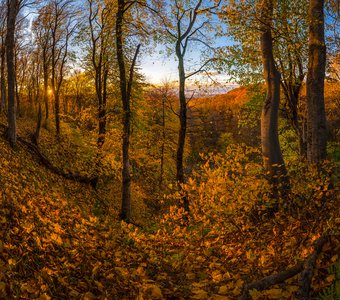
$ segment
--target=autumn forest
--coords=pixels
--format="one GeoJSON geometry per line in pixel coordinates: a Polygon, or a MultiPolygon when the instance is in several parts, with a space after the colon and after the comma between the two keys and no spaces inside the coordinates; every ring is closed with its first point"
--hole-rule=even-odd
{"type": "Polygon", "coordinates": [[[338,188],[340,104],[340,26],[339,0],[0,0],[0,299],[140,299],[208,299],[217,300],[240,299],[309,299],[332,300],[340,299],[340,209],[338,188]],[[151,67],[157,70],[150,78],[147,72],[151,67]]]}

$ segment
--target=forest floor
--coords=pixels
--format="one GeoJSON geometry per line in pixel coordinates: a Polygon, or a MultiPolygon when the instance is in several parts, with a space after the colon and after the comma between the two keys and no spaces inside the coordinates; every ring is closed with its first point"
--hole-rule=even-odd
{"type": "MultiPolygon", "coordinates": [[[[0,299],[217,299],[236,299],[241,295],[244,285],[294,266],[306,260],[314,251],[313,242],[326,233],[330,235],[318,257],[312,283],[312,296],[317,299],[334,299],[339,294],[340,276],[339,253],[339,236],[335,234],[339,223],[339,202],[332,191],[323,192],[318,185],[315,189],[318,193],[309,208],[295,213],[288,210],[272,217],[254,221],[245,216],[240,209],[235,210],[235,215],[214,217],[209,221],[203,216],[193,216],[193,226],[181,226],[173,222],[181,216],[172,208],[168,210],[167,217],[157,216],[151,221],[142,221],[151,215],[142,203],[138,203],[135,210],[136,219],[141,221],[143,228],[121,222],[118,218],[120,195],[118,182],[109,192],[104,189],[96,191],[89,185],[78,183],[55,174],[39,163],[37,158],[20,145],[14,150],[10,148],[5,139],[0,137],[0,299]]],[[[86,173],[90,163],[91,151],[84,137],[76,139],[77,131],[72,138],[64,137],[62,151],[55,144],[49,132],[43,128],[40,149],[60,167],[86,173]]],[[[251,299],[294,299],[299,287],[299,275],[269,287],[263,291],[251,290],[251,299]]],[[[21,120],[19,134],[28,139],[29,126],[25,120],[21,120]]]]}

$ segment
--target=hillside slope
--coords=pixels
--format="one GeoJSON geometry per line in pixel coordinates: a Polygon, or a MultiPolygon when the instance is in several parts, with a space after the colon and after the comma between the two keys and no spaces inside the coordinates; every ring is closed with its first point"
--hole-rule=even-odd
{"type": "MultiPolygon", "coordinates": [[[[167,196],[145,195],[159,206],[158,213],[149,213],[143,228],[125,224],[118,219],[120,192],[117,178],[101,183],[97,192],[90,185],[68,180],[52,172],[39,163],[37,158],[20,145],[13,151],[0,133],[0,299],[145,299],[211,299],[220,300],[237,299],[246,284],[291,268],[302,270],[301,264],[314,255],[314,242],[322,237],[324,245],[315,266],[311,296],[340,294],[336,289],[339,281],[339,203],[336,191],[337,178],[333,174],[335,166],[332,162],[327,162],[322,170],[309,169],[305,164],[287,161],[292,189],[288,199],[280,199],[280,211],[269,215],[273,200],[259,160],[260,154],[256,149],[242,145],[230,145],[223,153],[207,155],[184,187],[191,206],[190,223],[183,223],[183,212],[177,204],[180,197],[174,185],[164,192],[167,196]]],[[[93,166],[94,144],[76,128],[63,123],[63,138],[59,145],[54,141],[52,123],[49,130],[43,129],[40,148],[54,164],[62,169],[89,175],[93,166]]],[[[285,282],[266,287],[264,291],[252,291],[253,299],[293,299],[301,283],[296,275],[285,282]]],[[[28,140],[33,127],[30,118],[19,118],[19,135],[28,140]]],[[[133,193],[133,209],[140,215],[145,213],[138,195],[133,193]]],[[[143,189],[143,183],[134,178],[134,189],[143,189]]],[[[118,147],[112,147],[113,155],[120,151],[118,147]]],[[[241,88],[240,96],[243,100],[244,95],[241,88]]]]}
{"type": "Polygon", "coordinates": [[[119,221],[115,219],[117,212],[109,206],[105,207],[107,214],[95,215],[98,200],[98,195],[90,186],[70,181],[52,173],[37,162],[36,158],[20,147],[14,151],[8,145],[3,138],[0,138],[0,239],[0,299],[51,299],[79,299],[92,299],[95,295],[110,299],[130,299],[138,295],[139,286],[135,282],[142,282],[135,271],[143,261],[142,253],[138,253],[131,248],[119,221]]]}

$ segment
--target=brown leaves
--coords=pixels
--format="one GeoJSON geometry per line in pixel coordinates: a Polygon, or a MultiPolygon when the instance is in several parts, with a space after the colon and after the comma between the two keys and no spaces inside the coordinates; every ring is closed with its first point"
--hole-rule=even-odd
{"type": "MultiPolygon", "coordinates": [[[[153,228],[137,229],[133,226],[115,220],[116,211],[107,204],[107,212],[95,216],[93,212],[102,196],[81,185],[68,182],[44,170],[22,152],[13,153],[0,141],[0,148],[3,154],[0,166],[0,298],[13,297],[33,298],[41,300],[74,298],[79,299],[166,299],[171,298],[214,299],[219,300],[236,299],[240,294],[244,284],[291,266],[310,253],[312,242],[326,229],[333,230],[339,226],[338,204],[332,200],[332,191],[327,191],[328,201],[321,201],[319,195],[329,181],[329,179],[309,180],[309,186],[305,185],[307,170],[302,181],[293,178],[293,195],[299,196],[284,204],[287,210],[277,213],[273,219],[259,218],[255,226],[249,215],[259,199],[264,210],[269,203],[268,185],[261,175],[261,166],[251,158],[258,154],[254,149],[243,147],[230,147],[225,155],[210,155],[195,176],[184,185],[192,206],[188,224],[183,224],[183,211],[176,205],[171,206],[161,220],[147,220],[155,223],[153,228]],[[297,201],[301,195],[308,195],[308,206],[297,201]]],[[[324,247],[324,255],[320,257],[313,286],[316,290],[334,284],[335,278],[334,273],[328,273],[327,268],[338,260],[338,247],[335,241],[324,247]]],[[[281,286],[274,286],[264,292],[250,291],[253,299],[292,299],[297,289],[297,280],[293,278],[281,286]]],[[[174,194],[166,199],[165,203],[176,202],[180,195],[174,194]]],[[[116,193],[111,191],[110,198],[111,203],[116,193]]]]}
{"type": "Polygon", "coordinates": [[[157,285],[153,284],[146,284],[142,286],[142,288],[141,292],[139,296],[139,299],[144,300],[159,300],[163,299],[163,295],[161,290],[157,285]]]}

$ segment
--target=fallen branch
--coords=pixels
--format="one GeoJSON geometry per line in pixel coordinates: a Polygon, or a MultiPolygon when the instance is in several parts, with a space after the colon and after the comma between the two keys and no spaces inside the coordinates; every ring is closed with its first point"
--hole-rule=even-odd
{"type": "Polygon", "coordinates": [[[272,286],[283,282],[290,278],[291,278],[302,272],[300,282],[300,288],[297,294],[297,298],[302,300],[309,299],[309,294],[311,281],[313,274],[313,270],[315,266],[316,260],[321,251],[323,246],[328,239],[328,235],[324,235],[318,239],[314,242],[314,252],[310,255],[309,255],[305,261],[300,263],[295,266],[284,271],[279,273],[267,276],[259,280],[249,284],[246,284],[243,290],[242,294],[239,298],[239,300],[247,300],[251,299],[249,292],[250,290],[255,289],[258,291],[264,290],[272,286]]]}
{"type": "Polygon", "coordinates": [[[299,284],[299,289],[297,292],[296,298],[298,299],[305,300],[310,299],[310,288],[314,270],[316,263],[317,258],[320,253],[321,253],[323,246],[328,239],[328,235],[325,235],[316,240],[314,246],[314,251],[308,258],[305,262],[304,265],[303,270],[300,277],[299,284]]]}
{"type": "Polygon", "coordinates": [[[296,266],[286,270],[280,273],[274,274],[263,278],[258,281],[248,284],[246,284],[243,290],[243,292],[240,298],[238,299],[242,300],[246,300],[251,299],[249,293],[250,290],[255,289],[258,291],[261,291],[266,289],[273,285],[275,285],[285,281],[286,280],[292,277],[293,277],[301,272],[303,268],[303,263],[301,263],[296,266]]]}
{"type": "MultiPolygon", "coordinates": [[[[29,152],[37,157],[42,165],[43,165],[48,169],[54,173],[65,178],[66,179],[75,181],[81,183],[87,184],[91,184],[91,186],[95,188],[98,181],[98,177],[88,177],[77,173],[67,172],[53,165],[47,157],[42,153],[40,151],[38,147],[32,143],[19,136],[17,136],[17,142],[28,149],[29,152]]],[[[7,127],[7,126],[3,124],[0,123],[0,128],[4,129],[6,133],[7,127]]]]}

